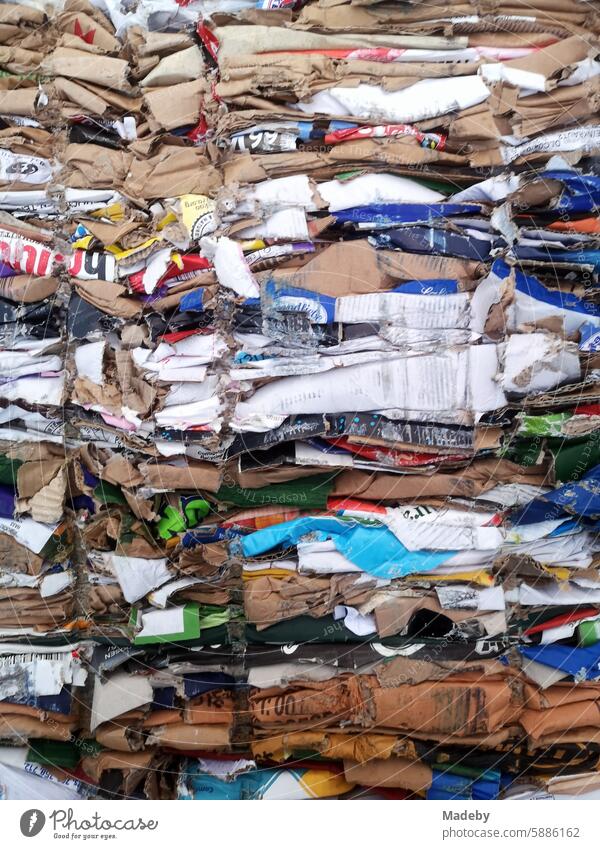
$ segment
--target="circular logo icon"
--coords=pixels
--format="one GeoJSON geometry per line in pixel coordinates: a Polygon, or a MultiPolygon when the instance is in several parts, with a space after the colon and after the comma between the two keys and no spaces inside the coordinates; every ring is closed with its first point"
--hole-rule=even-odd
{"type": "Polygon", "coordinates": [[[39,834],[45,825],[46,818],[44,813],[38,809],[29,809],[22,814],[20,820],[20,830],[23,835],[29,837],[33,837],[39,834]]]}
{"type": "Polygon", "coordinates": [[[198,240],[203,236],[212,232],[215,230],[215,220],[212,210],[198,217],[191,228],[191,235],[193,240],[198,240]]]}

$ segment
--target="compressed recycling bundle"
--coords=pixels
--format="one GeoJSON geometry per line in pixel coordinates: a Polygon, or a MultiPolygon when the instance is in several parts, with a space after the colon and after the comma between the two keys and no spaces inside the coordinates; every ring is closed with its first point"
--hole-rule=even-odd
{"type": "Polygon", "coordinates": [[[145,0],[126,9],[113,0],[0,3],[0,615],[0,797],[7,799],[452,799],[597,798],[600,794],[600,170],[600,13],[584,0],[465,4],[331,0],[145,0]]]}

